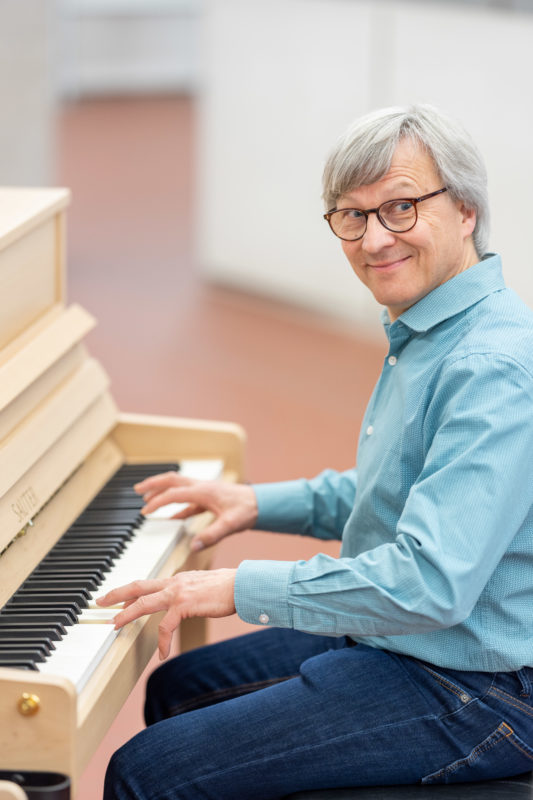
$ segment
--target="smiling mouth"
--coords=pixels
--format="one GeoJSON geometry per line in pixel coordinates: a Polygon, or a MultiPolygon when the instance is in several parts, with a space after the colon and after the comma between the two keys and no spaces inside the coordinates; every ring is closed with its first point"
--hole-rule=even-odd
{"type": "Polygon", "coordinates": [[[386,271],[394,269],[403,265],[411,256],[407,256],[402,258],[391,261],[374,264],[369,263],[367,266],[373,269],[380,271],[386,271]]]}

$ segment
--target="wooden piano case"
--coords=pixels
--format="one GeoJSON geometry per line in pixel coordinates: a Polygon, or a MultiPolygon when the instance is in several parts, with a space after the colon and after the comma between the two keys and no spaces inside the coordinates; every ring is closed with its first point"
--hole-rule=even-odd
{"type": "MultiPolygon", "coordinates": [[[[83,341],[95,322],[81,306],[65,304],[65,215],[70,196],[67,190],[0,189],[0,609],[121,464],[186,459],[221,459],[227,480],[242,479],[244,440],[242,428],[233,424],[118,413],[110,393],[108,377],[100,364],[89,356],[83,341]]],[[[73,786],[156,648],[158,616],[140,620],[124,628],[79,694],[66,678],[0,667],[0,770],[50,770],[70,776],[73,786]]],[[[182,568],[208,568],[210,551],[190,555],[188,536],[181,538],[159,573],[165,577],[182,568]]],[[[189,620],[181,626],[180,639],[183,650],[202,643],[205,631],[203,620],[189,620]]],[[[206,523],[198,516],[191,527],[206,523]]],[[[13,799],[20,789],[13,785],[13,799]]]]}

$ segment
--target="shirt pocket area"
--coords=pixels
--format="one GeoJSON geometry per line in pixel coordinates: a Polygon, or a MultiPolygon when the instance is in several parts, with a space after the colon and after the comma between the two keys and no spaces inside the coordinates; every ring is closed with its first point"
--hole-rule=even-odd
{"type": "Polygon", "coordinates": [[[490,735],[472,749],[468,755],[449,764],[422,778],[421,784],[443,784],[476,781],[508,777],[529,771],[533,769],[533,750],[521,739],[515,733],[511,726],[502,721],[490,735]]]}

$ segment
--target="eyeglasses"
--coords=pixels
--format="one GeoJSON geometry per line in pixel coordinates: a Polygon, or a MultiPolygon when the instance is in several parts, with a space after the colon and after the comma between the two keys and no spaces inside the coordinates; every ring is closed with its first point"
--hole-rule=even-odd
{"type": "Polygon", "coordinates": [[[416,198],[401,198],[385,202],[376,208],[364,210],[352,208],[340,209],[333,209],[323,215],[335,235],[345,241],[355,241],[362,238],[366,232],[368,216],[372,213],[376,214],[379,221],[387,230],[397,233],[407,232],[415,226],[418,218],[417,207],[418,203],[447,191],[447,186],[438,190],[416,198]]]}

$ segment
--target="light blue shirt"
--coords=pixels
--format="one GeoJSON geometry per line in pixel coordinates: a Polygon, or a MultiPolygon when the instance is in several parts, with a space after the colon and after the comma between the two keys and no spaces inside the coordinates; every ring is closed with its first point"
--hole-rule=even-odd
{"type": "Polygon", "coordinates": [[[244,621],[337,636],[346,635],[372,646],[416,657],[436,665],[464,670],[505,671],[533,665],[533,313],[503,281],[499,256],[491,255],[438,287],[391,323],[386,310],[382,316],[390,347],[363,420],[355,469],[340,473],[328,469],[316,478],[255,486],[260,514],[256,528],[297,533],[325,539],[343,539],[340,559],[320,554],[307,561],[244,561],[237,570],[235,596],[237,612],[244,621]]]}

